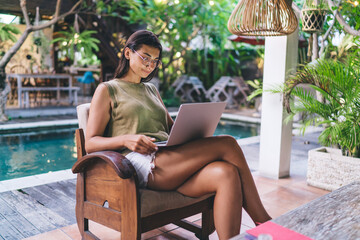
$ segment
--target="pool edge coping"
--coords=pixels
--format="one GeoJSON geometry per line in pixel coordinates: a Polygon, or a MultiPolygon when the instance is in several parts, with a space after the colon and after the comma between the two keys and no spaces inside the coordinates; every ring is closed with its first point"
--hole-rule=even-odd
{"type": "Polygon", "coordinates": [[[23,177],[6,180],[0,181],[0,193],[3,192],[21,189],[42,185],[50,183],[62,181],[66,180],[75,179],[77,175],[72,173],[71,169],[65,169],[67,170],[62,170],[46,173],[39,174],[23,177]]]}
{"type": "Polygon", "coordinates": [[[78,124],[78,120],[76,119],[68,119],[64,120],[54,120],[44,121],[32,122],[22,123],[4,124],[0,125],[0,132],[3,131],[5,131],[19,129],[39,128],[44,127],[61,126],[76,125],[78,124]]]}

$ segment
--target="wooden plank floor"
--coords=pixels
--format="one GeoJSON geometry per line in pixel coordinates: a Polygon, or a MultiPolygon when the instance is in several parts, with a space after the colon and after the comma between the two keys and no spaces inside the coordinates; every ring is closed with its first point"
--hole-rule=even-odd
{"type": "MultiPolygon", "coordinates": [[[[75,204],[75,193],[76,179],[71,180],[61,181],[49,184],[0,193],[0,239],[12,240],[13,239],[21,239],[63,228],[71,225],[76,231],[75,204]]],[[[326,191],[319,191],[315,189],[307,187],[305,181],[308,150],[319,146],[317,143],[317,133],[304,136],[294,136],[292,145],[291,178],[283,179],[282,181],[266,179],[255,175],[255,180],[264,203],[271,215],[275,217],[306,202],[326,193],[326,191]],[[278,207],[274,207],[274,201],[281,201],[283,205],[278,207]],[[306,196],[303,194],[304,190],[308,191],[306,196]],[[298,196],[300,196],[303,201],[299,201],[298,196]],[[289,188],[284,188],[285,185],[289,185],[289,188]],[[290,200],[284,199],[284,196],[290,200]],[[296,200],[295,202],[290,199],[296,200]]],[[[242,147],[250,167],[253,171],[257,171],[259,152],[259,143],[244,145],[242,147]]],[[[186,234],[179,229],[170,228],[170,229],[163,228],[156,231],[163,233],[165,230],[167,235],[176,235],[180,231],[180,235],[186,234]]],[[[186,237],[182,238],[175,237],[173,238],[159,238],[162,239],[191,239],[186,237]]],[[[244,229],[252,227],[245,222],[244,229]]],[[[200,220],[197,218],[193,218],[195,222],[200,220]]],[[[247,222],[252,222],[248,218],[247,222]]]]}
{"type": "Polygon", "coordinates": [[[74,214],[75,204],[75,179],[72,180],[62,181],[54,183],[0,193],[0,236],[4,239],[8,240],[13,239],[21,239],[69,225],[75,223],[76,219],[74,214]]]}

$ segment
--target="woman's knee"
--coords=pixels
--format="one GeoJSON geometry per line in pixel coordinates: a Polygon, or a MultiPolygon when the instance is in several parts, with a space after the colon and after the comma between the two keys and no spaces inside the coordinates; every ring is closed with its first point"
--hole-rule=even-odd
{"type": "Polygon", "coordinates": [[[235,138],[231,136],[227,135],[223,135],[219,136],[216,136],[217,139],[220,144],[226,146],[238,146],[238,144],[235,138]]]}
{"type": "Polygon", "coordinates": [[[231,136],[224,135],[224,136],[216,136],[218,149],[221,149],[222,153],[223,151],[223,155],[224,157],[227,153],[236,151],[237,150],[241,149],[235,138],[231,136]]]}
{"type": "Polygon", "coordinates": [[[240,178],[238,170],[235,165],[225,162],[221,161],[217,161],[212,164],[213,170],[213,179],[215,179],[215,182],[220,184],[220,186],[224,186],[225,183],[228,186],[227,184],[240,184],[240,178]]]}

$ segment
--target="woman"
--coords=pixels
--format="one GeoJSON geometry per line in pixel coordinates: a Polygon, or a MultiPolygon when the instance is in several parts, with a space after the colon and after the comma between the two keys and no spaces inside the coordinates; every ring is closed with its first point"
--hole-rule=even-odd
{"type": "Polygon", "coordinates": [[[131,35],[124,48],[114,80],[100,84],[95,92],[91,103],[90,112],[86,133],[86,149],[88,153],[105,150],[114,150],[119,151],[129,159],[136,169],[140,185],[155,190],[175,190],[187,196],[194,197],[199,197],[209,193],[215,193],[214,208],[214,223],[220,239],[227,239],[238,234],[240,230],[242,207],[247,211],[255,223],[264,222],[270,219],[260,200],[256,187],[242,151],[235,139],[229,136],[223,136],[211,137],[197,140],[181,145],[158,149],[154,142],[166,140],[173,123],[155,87],[147,82],[154,76],[161,62],[162,47],[156,36],[152,32],[141,30],[131,35]]]}

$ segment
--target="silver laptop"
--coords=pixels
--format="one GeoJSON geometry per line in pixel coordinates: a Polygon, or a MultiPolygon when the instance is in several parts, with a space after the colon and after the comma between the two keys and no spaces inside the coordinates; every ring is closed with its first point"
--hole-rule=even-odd
{"type": "Polygon", "coordinates": [[[155,142],[156,145],[160,147],[177,145],[185,143],[189,141],[201,138],[212,136],[214,133],[218,123],[225,108],[226,102],[211,102],[207,103],[199,103],[183,104],[181,105],[177,116],[173,125],[167,141],[159,142],[155,142]]]}

